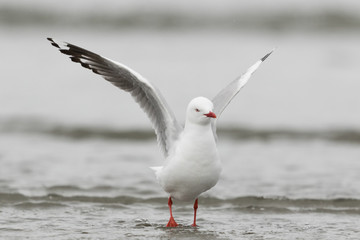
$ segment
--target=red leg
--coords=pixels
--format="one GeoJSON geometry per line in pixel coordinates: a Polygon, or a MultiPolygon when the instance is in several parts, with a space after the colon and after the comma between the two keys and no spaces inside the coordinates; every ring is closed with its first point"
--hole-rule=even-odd
{"type": "Polygon", "coordinates": [[[193,209],[194,207],[194,221],[192,225],[194,227],[198,226],[196,224],[196,215],[198,207],[198,199],[196,199],[194,205],[193,209]]]}
{"type": "Polygon", "coordinates": [[[169,197],[168,204],[170,212],[170,218],[168,224],[167,223],[166,227],[177,227],[178,225],[175,221],[172,214],[172,202],[171,197],[169,197]]]}

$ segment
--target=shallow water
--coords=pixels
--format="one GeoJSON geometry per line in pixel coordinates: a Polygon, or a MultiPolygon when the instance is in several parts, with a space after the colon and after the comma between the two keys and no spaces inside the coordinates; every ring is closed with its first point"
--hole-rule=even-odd
{"type": "MultiPolygon", "coordinates": [[[[125,237],[132,237],[138,239],[154,238],[203,239],[209,238],[214,239],[228,239],[239,238],[252,239],[273,238],[282,239],[308,238],[355,237],[359,234],[359,221],[358,212],[346,211],[350,207],[346,200],[325,201],[301,200],[296,203],[286,200],[248,198],[225,201],[208,198],[200,200],[201,208],[199,212],[200,216],[198,220],[199,227],[195,228],[189,226],[192,218],[190,207],[176,207],[174,213],[181,227],[175,229],[168,229],[164,227],[165,213],[167,209],[161,202],[166,203],[166,198],[147,199],[134,201],[126,197],[120,197],[107,199],[85,198],[72,198],[64,199],[55,195],[50,195],[41,199],[31,200],[42,202],[29,204],[24,203],[5,208],[1,214],[6,216],[13,215],[11,221],[2,221],[2,231],[5,232],[4,237],[18,236],[23,237],[28,236],[30,232],[33,237],[53,237],[57,239],[80,238],[92,238],[121,239],[125,237]],[[279,201],[285,201],[290,209],[285,209],[279,201]],[[316,211],[316,206],[321,206],[316,211]]],[[[24,201],[24,197],[18,197],[20,201],[24,201]]],[[[350,202],[350,205],[360,203],[350,202]]]]}
{"type": "Polygon", "coordinates": [[[96,239],[100,238],[119,239],[130,237],[137,239],[169,239],[232,239],[236,238],[253,239],[261,239],[334,238],[355,239],[360,233],[359,225],[360,205],[360,181],[358,177],[360,151],[357,143],[337,142],[315,139],[306,139],[268,138],[264,140],[236,140],[225,135],[219,134],[220,140],[219,150],[223,160],[224,169],[219,184],[199,199],[198,228],[192,228],[192,203],[181,203],[174,201],[174,216],[181,226],[177,229],[168,229],[164,227],[168,219],[167,197],[157,184],[153,175],[148,166],[160,165],[159,153],[154,140],[128,140],[109,138],[88,138],[78,139],[41,133],[24,135],[9,132],[2,134],[0,140],[1,164],[0,175],[1,235],[8,239],[29,237],[36,239],[40,237],[59,239],[96,239]],[[16,150],[21,146],[21,151],[16,150]]]}
{"type": "MultiPolygon", "coordinates": [[[[138,20],[136,9],[128,2],[125,18],[119,18],[115,12],[101,4],[102,11],[111,14],[106,18],[93,18],[93,12],[99,5],[87,6],[79,17],[71,6],[62,5],[45,12],[44,2],[38,1],[43,7],[30,11],[25,6],[1,8],[1,65],[5,67],[0,74],[0,238],[5,239],[214,239],[357,239],[360,235],[360,127],[358,61],[360,54],[358,28],[360,22],[355,11],[321,11],[321,1],[313,5],[307,5],[300,11],[288,6],[268,13],[263,6],[260,20],[255,10],[236,19],[233,14],[242,12],[235,1],[230,15],[224,7],[217,15],[191,10],[190,17],[185,14],[187,4],[169,12],[159,4],[155,10],[144,12],[144,17],[138,20]],[[164,228],[168,218],[167,196],[158,185],[149,167],[161,165],[163,160],[147,118],[130,97],[91,73],[70,62],[46,41],[45,37],[56,37],[82,46],[129,65],[143,74],[159,87],[180,121],[184,119],[184,110],[189,100],[199,94],[210,97],[274,46],[279,47],[254,75],[248,85],[227,108],[218,123],[219,153],[223,162],[223,172],[218,184],[199,198],[198,228],[191,227],[193,215],[192,203],[174,202],[174,217],[181,227],[173,229],[164,228]],[[297,17],[289,19],[295,12],[297,17]]],[[[211,13],[215,13],[218,7],[211,5],[211,13]]]]}

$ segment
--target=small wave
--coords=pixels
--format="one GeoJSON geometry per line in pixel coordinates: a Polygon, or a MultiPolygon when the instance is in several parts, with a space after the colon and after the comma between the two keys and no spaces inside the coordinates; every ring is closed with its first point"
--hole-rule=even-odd
{"type": "Polygon", "coordinates": [[[243,206],[235,207],[231,208],[232,210],[237,211],[244,213],[255,213],[253,214],[260,213],[258,214],[265,213],[270,213],[285,214],[292,213],[293,211],[284,207],[277,207],[259,206],[249,205],[247,206],[243,206]]]}
{"type": "Polygon", "coordinates": [[[0,227],[0,233],[1,231],[6,232],[20,232],[24,230],[21,228],[8,228],[4,227],[6,228],[0,227]]]}
{"type": "Polygon", "coordinates": [[[140,141],[149,140],[155,139],[155,134],[152,129],[146,130],[122,130],[103,127],[87,126],[72,126],[53,123],[36,119],[17,118],[15,119],[10,119],[0,120],[0,132],[6,133],[29,134],[45,135],[53,137],[63,138],[67,138],[79,140],[84,139],[96,139],[119,140],[127,140],[140,141]]]}
{"type": "Polygon", "coordinates": [[[52,201],[61,202],[81,202],[102,203],[113,204],[115,203],[127,205],[136,203],[140,203],[144,201],[144,199],[136,198],[138,197],[126,196],[108,197],[88,196],[64,196],[57,194],[50,194],[46,196],[46,198],[52,201]]]}
{"type": "MultiPolygon", "coordinates": [[[[278,213],[283,214],[296,212],[301,213],[313,212],[318,213],[347,214],[351,214],[360,215],[360,199],[345,198],[325,199],[293,199],[282,197],[268,197],[246,196],[236,198],[222,199],[214,197],[208,197],[200,198],[201,205],[205,208],[214,208],[251,213],[278,213]]],[[[122,208],[128,205],[144,204],[154,206],[162,206],[166,207],[167,199],[163,197],[143,198],[128,196],[105,197],[79,196],[64,196],[57,194],[50,194],[43,196],[36,196],[32,197],[16,193],[0,193],[0,204],[12,205],[14,207],[27,209],[36,208],[43,208],[66,207],[70,202],[75,203],[88,203],[99,204],[103,207],[108,208],[122,208]]],[[[191,204],[185,206],[191,207],[191,204]]]]}
{"type": "MultiPolygon", "coordinates": [[[[31,134],[47,136],[57,138],[65,138],[77,140],[99,139],[108,140],[145,141],[156,141],[155,132],[151,129],[146,129],[126,130],[108,127],[88,126],[64,125],[35,119],[19,118],[14,119],[0,119],[0,133],[17,134],[31,135],[31,134]]],[[[266,129],[239,126],[237,127],[218,128],[217,133],[220,138],[228,138],[234,141],[272,141],[281,139],[292,140],[320,140],[334,142],[340,142],[356,144],[360,144],[360,129],[338,129],[316,130],[307,130],[281,129],[272,128],[266,129]]]]}
{"type": "Polygon", "coordinates": [[[16,202],[29,200],[27,199],[29,198],[21,194],[17,193],[1,193],[0,191],[0,203],[3,202],[16,202]]]}
{"type": "Polygon", "coordinates": [[[233,11],[222,13],[214,13],[210,11],[201,12],[164,9],[145,10],[143,11],[137,9],[133,11],[101,12],[85,11],[80,14],[78,12],[66,11],[59,12],[55,10],[49,11],[23,7],[2,6],[0,9],[0,24],[5,26],[18,27],[24,27],[28,26],[39,27],[54,27],[59,26],[69,28],[92,28],[111,29],[115,28],[122,29],[155,29],[159,30],[178,29],[213,29],[237,31],[242,30],[255,30],[253,29],[272,31],[338,31],[358,31],[360,24],[360,18],[357,12],[354,12],[336,9],[323,9],[318,11],[290,10],[282,10],[277,12],[263,11],[260,13],[257,11],[252,12],[233,9],[233,11]]]}
{"type": "Polygon", "coordinates": [[[322,140],[335,142],[360,143],[360,130],[354,129],[338,129],[316,130],[303,130],[281,129],[261,129],[247,128],[233,128],[219,129],[219,135],[225,136],[234,140],[260,140],[265,141],[281,139],[294,140],[322,140]]]}
{"type": "Polygon", "coordinates": [[[71,185],[58,185],[54,186],[50,186],[45,189],[49,192],[63,192],[61,191],[68,192],[89,192],[106,191],[117,189],[111,186],[106,185],[102,185],[89,188],[82,188],[77,186],[71,185]]]}
{"type": "Polygon", "coordinates": [[[16,208],[27,209],[31,209],[38,208],[43,209],[52,208],[67,207],[68,205],[60,203],[48,202],[44,201],[46,202],[24,202],[15,204],[12,206],[16,208]]]}
{"type": "Polygon", "coordinates": [[[312,209],[350,209],[360,211],[360,199],[345,198],[325,199],[307,199],[309,198],[292,199],[284,197],[274,197],[270,198],[266,197],[250,196],[241,197],[222,200],[217,198],[203,198],[204,203],[209,205],[228,204],[239,209],[251,209],[258,210],[265,209],[269,210],[276,209],[289,209],[287,210],[296,209],[306,209],[309,211],[312,209]]]}

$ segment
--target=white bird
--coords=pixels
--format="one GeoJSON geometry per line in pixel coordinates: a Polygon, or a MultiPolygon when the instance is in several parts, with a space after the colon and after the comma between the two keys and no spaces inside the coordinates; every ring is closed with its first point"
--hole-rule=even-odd
{"type": "Polygon", "coordinates": [[[260,65],[273,51],[268,53],[254,64],[242,75],[234,80],[217,94],[211,101],[204,97],[198,97],[191,100],[187,108],[185,126],[180,125],[158,89],[138,73],[124,65],[69,43],[63,42],[58,42],[51,38],[47,38],[61,53],[69,55],[71,60],[79,63],[84,67],[92,70],[117,87],[130,93],[150,119],[157,136],[157,140],[165,158],[165,164],[160,167],[152,167],[161,186],[169,195],[168,204],[170,212],[170,218],[167,227],[174,227],[178,226],[173,217],[172,210],[172,198],[183,201],[194,201],[194,220],[192,226],[196,226],[196,214],[198,206],[198,196],[213,187],[218,182],[221,170],[221,165],[216,146],[216,120],[230,102],[247,82],[251,76],[260,65]]]}

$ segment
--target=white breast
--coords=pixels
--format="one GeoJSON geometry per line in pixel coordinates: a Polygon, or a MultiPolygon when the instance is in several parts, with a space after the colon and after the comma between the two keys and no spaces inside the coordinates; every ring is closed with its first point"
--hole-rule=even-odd
{"type": "Polygon", "coordinates": [[[221,170],[221,166],[212,130],[209,128],[204,131],[199,132],[195,131],[184,131],[172,155],[168,158],[164,167],[158,172],[157,176],[160,184],[166,192],[170,193],[173,198],[186,201],[194,200],[196,198],[202,193],[215,186],[219,178],[221,170]]]}

